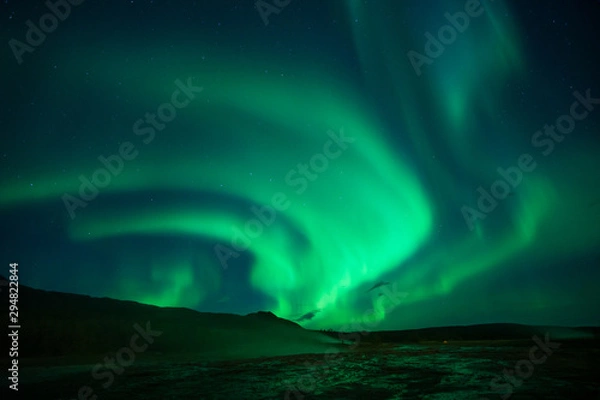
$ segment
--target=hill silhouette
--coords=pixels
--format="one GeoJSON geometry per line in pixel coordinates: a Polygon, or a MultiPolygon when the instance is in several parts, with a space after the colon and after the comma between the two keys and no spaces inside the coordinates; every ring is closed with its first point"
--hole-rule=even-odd
{"type": "Polygon", "coordinates": [[[159,307],[135,302],[42,290],[19,285],[20,357],[92,356],[116,351],[127,344],[136,332],[135,325],[161,332],[149,348],[149,352],[167,354],[201,354],[203,358],[214,359],[241,358],[284,355],[311,352],[324,352],[335,340],[322,334],[304,329],[295,323],[278,317],[270,312],[258,312],[244,316],[232,314],[200,312],[184,308],[159,307]]]}

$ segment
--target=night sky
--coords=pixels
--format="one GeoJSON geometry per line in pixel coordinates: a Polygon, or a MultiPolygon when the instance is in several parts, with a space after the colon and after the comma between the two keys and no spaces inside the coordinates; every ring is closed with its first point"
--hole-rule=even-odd
{"type": "Polygon", "coordinates": [[[43,18],[46,38],[27,31],[51,11],[43,2],[6,0],[0,5],[1,77],[0,221],[3,232],[0,249],[6,277],[9,262],[19,262],[20,283],[34,287],[214,312],[248,313],[266,309],[310,328],[338,328],[369,315],[372,330],[499,322],[535,324],[594,325],[600,324],[600,122],[599,35],[600,3],[596,1],[483,1],[481,7],[464,0],[283,0],[262,2],[257,9],[253,1],[87,1],[61,9],[64,19],[43,18]],[[391,296],[402,299],[392,311],[381,304],[391,296]],[[444,29],[451,19],[458,28],[444,29]]]}

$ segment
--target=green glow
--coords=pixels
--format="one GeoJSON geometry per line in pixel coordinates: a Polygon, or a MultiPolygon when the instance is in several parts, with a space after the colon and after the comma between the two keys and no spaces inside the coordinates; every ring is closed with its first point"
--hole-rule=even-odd
{"type": "MultiPolygon", "coordinates": [[[[302,323],[309,328],[334,328],[362,318],[373,307],[372,324],[410,326],[422,322],[426,312],[437,318],[453,310],[445,302],[460,295],[466,286],[479,295],[479,282],[506,274],[518,275],[523,264],[537,264],[591,254],[598,246],[600,214],[588,205],[600,196],[597,181],[597,146],[586,146],[576,132],[546,158],[530,145],[531,134],[549,121],[513,102],[515,87],[527,86],[529,62],[517,23],[505,1],[485,2],[486,11],[417,77],[406,57],[407,50],[423,51],[425,31],[434,31],[445,23],[444,12],[461,10],[465,2],[432,1],[425,16],[389,0],[378,8],[362,0],[350,0],[328,6],[346,17],[361,79],[357,80],[343,58],[328,58],[316,51],[300,61],[275,54],[241,62],[234,54],[239,42],[215,49],[206,42],[173,50],[173,60],[152,68],[146,63],[156,49],[141,49],[131,55],[128,46],[114,48],[113,57],[128,58],[130,67],[121,69],[85,45],[76,57],[65,51],[59,77],[66,80],[88,61],[95,66],[95,100],[127,115],[127,124],[115,127],[104,121],[106,115],[83,109],[75,112],[94,146],[65,147],[39,158],[24,151],[23,162],[37,167],[7,174],[0,189],[0,207],[9,211],[38,204],[61,204],[63,193],[78,194],[80,174],[89,178],[100,165],[97,156],[115,154],[123,141],[131,141],[139,152],[85,208],[78,209],[75,220],[62,215],[69,241],[85,249],[103,241],[136,248],[131,254],[110,254],[118,272],[109,295],[164,306],[182,306],[202,309],[211,296],[235,297],[228,284],[244,279],[245,289],[280,317],[293,319],[317,310],[315,317],[302,323]],[[514,165],[520,153],[530,152],[539,166],[524,177],[520,186],[470,232],[460,218],[461,204],[474,204],[477,185],[488,188],[498,178],[497,169],[514,165]],[[233,233],[253,217],[250,207],[270,205],[276,192],[285,194],[291,205],[253,241],[243,259],[224,271],[213,250],[215,243],[231,247],[233,233]],[[205,89],[147,144],[131,130],[135,121],[172,97],[175,80],[190,77],[205,89]],[[329,130],[355,139],[299,194],[285,176],[300,163],[306,163],[330,141],[329,130]],[[190,251],[150,257],[132,241],[172,237],[191,241],[190,251]],[[402,300],[403,312],[385,312],[383,290],[368,290],[382,280],[392,282],[409,296],[402,300]],[[125,106],[100,90],[117,76],[126,84],[118,95],[135,100],[125,106]],[[395,19],[387,18],[390,7],[398,11],[395,19]],[[199,55],[204,52],[212,55],[205,60],[199,55]]],[[[555,307],[567,301],[557,286],[544,291],[534,285],[526,290],[516,287],[499,298],[460,300],[484,313],[489,304],[501,303],[508,309],[523,298],[534,310],[555,307]]],[[[55,102],[51,94],[62,88],[51,82],[37,94],[42,102],[55,102]]],[[[35,122],[25,121],[20,129],[34,131],[50,143],[35,122]]],[[[571,98],[553,100],[551,112],[556,104],[567,111],[571,98]]],[[[55,107],[67,107],[74,100],[60,98],[55,107]]],[[[95,283],[88,279],[83,285],[92,289],[95,283]]],[[[57,116],[48,125],[61,123],[57,116]]]]}

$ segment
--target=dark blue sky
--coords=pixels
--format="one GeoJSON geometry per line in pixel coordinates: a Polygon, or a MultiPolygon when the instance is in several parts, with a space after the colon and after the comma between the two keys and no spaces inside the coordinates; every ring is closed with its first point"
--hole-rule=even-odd
{"type": "Polygon", "coordinates": [[[65,3],[5,1],[0,7],[2,83],[0,173],[0,222],[6,231],[0,246],[3,263],[19,262],[21,282],[35,287],[209,311],[243,313],[266,310],[315,328],[338,328],[354,321],[382,329],[493,322],[581,325],[599,323],[600,197],[599,174],[600,85],[598,81],[598,2],[441,1],[264,1],[154,1],[65,3]]]}

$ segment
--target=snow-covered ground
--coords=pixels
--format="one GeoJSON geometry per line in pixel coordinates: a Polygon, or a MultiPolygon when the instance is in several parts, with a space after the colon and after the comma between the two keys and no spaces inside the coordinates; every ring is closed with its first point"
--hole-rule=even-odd
{"type": "Polygon", "coordinates": [[[328,354],[309,354],[236,361],[206,362],[169,360],[136,363],[125,370],[122,375],[114,374],[114,381],[106,390],[101,385],[107,381],[94,379],[91,374],[92,365],[73,367],[31,367],[22,370],[22,393],[34,393],[41,399],[75,399],[81,387],[88,385],[99,400],[120,399],[323,399],[495,399],[600,399],[600,349],[564,344],[542,363],[534,365],[532,370],[527,369],[528,363],[520,361],[529,359],[530,346],[496,345],[461,345],[451,344],[438,344],[401,346],[395,345],[359,346],[352,351],[334,352],[328,354]]]}

